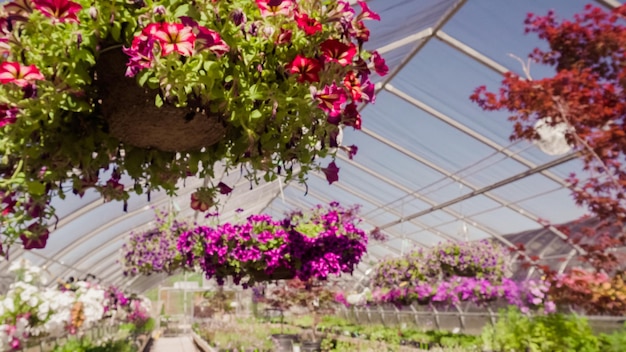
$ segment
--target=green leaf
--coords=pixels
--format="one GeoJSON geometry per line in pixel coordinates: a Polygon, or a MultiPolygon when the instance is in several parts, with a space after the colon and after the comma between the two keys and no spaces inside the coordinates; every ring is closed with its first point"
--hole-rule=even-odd
{"type": "Polygon", "coordinates": [[[190,4],[187,3],[180,6],[175,10],[174,15],[175,18],[178,18],[182,16],[189,16],[191,8],[190,9],[190,4]]]}
{"type": "Polygon", "coordinates": [[[40,182],[36,181],[29,181],[26,183],[28,190],[29,193],[36,196],[40,196],[44,194],[45,192],[45,185],[40,182]]]}
{"type": "Polygon", "coordinates": [[[158,94],[155,97],[155,105],[160,108],[161,107],[162,107],[164,102],[163,101],[162,97],[158,94]]]}
{"type": "Polygon", "coordinates": [[[151,72],[147,70],[142,70],[144,71],[140,71],[137,78],[137,81],[140,86],[144,86],[148,79],[150,78],[151,72]]]}
{"type": "Polygon", "coordinates": [[[120,41],[122,26],[121,22],[117,22],[117,21],[113,23],[111,30],[111,34],[112,38],[116,41],[120,41]]]}
{"type": "Polygon", "coordinates": [[[262,115],[261,111],[257,110],[253,110],[250,114],[249,116],[251,120],[256,119],[258,119],[262,117],[262,115]]]}
{"type": "Polygon", "coordinates": [[[248,93],[250,99],[255,100],[263,100],[264,96],[263,92],[262,94],[262,89],[256,84],[254,84],[249,88],[248,93]]]}

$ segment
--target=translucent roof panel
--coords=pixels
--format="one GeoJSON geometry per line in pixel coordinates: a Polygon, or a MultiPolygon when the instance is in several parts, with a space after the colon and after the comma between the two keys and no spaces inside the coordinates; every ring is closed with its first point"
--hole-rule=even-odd
{"type": "Polygon", "coordinates": [[[378,96],[375,104],[366,108],[362,113],[365,128],[374,132],[391,141],[412,153],[424,158],[450,171],[454,171],[468,165],[476,162],[489,153],[491,149],[478,141],[455,129],[451,128],[447,124],[394,95],[383,92],[378,96]]]}
{"type": "MultiPolygon", "coordinates": [[[[444,26],[443,31],[449,34],[512,71],[523,75],[520,63],[508,54],[512,54],[525,60],[528,54],[537,46],[545,47],[544,43],[538,41],[535,34],[524,35],[524,21],[528,13],[543,15],[547,14],[549,10],[553,10],[561,18],[571,18],[574,14],[582,11],[585,5],[591,3],[591,0],[569,0],[565,1],[555,0],[551,1],[537,0],[516,1],[512,0],[502,1],[478,0],[471,0],[466,2],[454,17],[444,26]]],[[[534,79],[553,74],[551,70],[543,69],[538,66],[531,66],[531,73],[534,79]]]]}
{"type": "Polygon", "coordinates": [[[367,25],[372,34],[367,44],[366,48],[374,50],[404,39],[419,32],[424,29],[434,26],[442,17],[446,13],[453,7],[457,0],[424,0],[416,2],[409,0],[398,0],[392,1],[379,0],[375,1],[368,1],[368,5],[370,9],[378,13],[381,17],[381,22],[370,21],[367,25]]]}

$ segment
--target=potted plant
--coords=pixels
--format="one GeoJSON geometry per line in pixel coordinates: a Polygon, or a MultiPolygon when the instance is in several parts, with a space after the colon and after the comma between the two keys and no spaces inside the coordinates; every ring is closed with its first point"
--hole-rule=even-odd
{"type": "Polygon", "coordinates": [[[296,278],[291,280],[288,280],[281,284],[278,284],[269,291],[269,297],[266,302],[271,306],[286,310],[292,307],[297,307],[304,308],[308,314],[312,315],[312,323],[308,330],[301,334],[300,339],[300,351],[307,352],[320,351],[322,341],[323,337],[318,335],[316,326],[320,323],[322,314],[332,314],[336,307],[335,297],[337,292],[328,281],[324,281],[315,279],[311,279],[304,281],[296,278]]]}
{"type": "MultiPolygon", "coordinates": [[[[331,183],[337,179],[337,168],[333,161],[323,169],[320,161],[340,148],[337,137],[344,126],[360,128],[361,120],[356,105],[374,101],[374,87],[369,78],[373,70],[382,75],[388,70],[379,54],[362,49],[370,34],[363,21],[380,18],[361,0],[358,14],[347,1],[245,0],[223,1],[160,1],[14,0],[4,4],[0,12],[0,167],[0,224],[5,248],[20,240],[26,248],[44,248],[55,211],[50,199],[72,192],[80,195],[93,188],[107,200],[126,201],[131,193],[140,194],[162,189],[175,195],[178,181],[192,175],[210,178],[218,162],[228,169],[242,168],[251,180],[273,180],[279,175],[304,181],[308,171],[322,168],[331,183]]],[[[204,212],[215,203],[217,192],[229,193],[230,186],[210,184],[191,194],[191,207],[204,212]]],[[[341,147],[352,156],[357,147],[341,147]]]]}
{"type": "Polygon", "coordinates": [[[510,275],[510,258],[508,250],[504,247],[488,240],[483,240],[479,241],[455,242],[449,241],[438,244],[432,251],[434,261],[438,262],[442,272],[446,276],[461,276],[482,278],[486,278],[496,281],[510,275]]]}
{"type": "Polygon", "coordinates": [[[344,208],[336,201],[327,206],[318,206],[305,213],[295,211],[282,220],[275,220],[271,216],[262,214],[251,215],[242,223],[225,223],[215,226],[200,226],[185,232],[180,236],[177,247],[188,267],[197,266],[202,270],[207,278],[216,278],[218,284],[223,284],[226,278],[230,276],[236,284],[242,283],[246,287],[258,282],[297,278],[305,281],[311,278],[325,279],[331,274],[351,273],[359,262],[367,249],[367,234],[358,227],[360,220],[356,215],[357,207],[344,208]]]}
{"type": "Polygon", "coordinates": [[[122,247],[120,261],[124,271],[124,275],[131,276],[141,274],[146,275],[150,275],[154,273],[164,273],[171,274],[179,269],[188,270],[193,270],[193,267],[189,268],[185,267],[183,261],[182,256],[177,249],[177,244],[180,234],[192,227],[189,224],[176,218],[177,213],[172,211],[160,210],[155,209],[155,227],[149,229],[144,231],[132,231],[122,247]]]}

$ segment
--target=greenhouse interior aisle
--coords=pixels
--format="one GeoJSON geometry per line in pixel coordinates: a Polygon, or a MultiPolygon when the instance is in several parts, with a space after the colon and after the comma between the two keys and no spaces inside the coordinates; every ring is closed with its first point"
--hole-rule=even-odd
{"type": "Polygon", "coordinates": [[[198,350],[194,345],[191,336],[177,336],[175,337],[162,337],[155,340],[149,352],[170,352],[174,351],[183,352],[197,352],[198,350]]]}

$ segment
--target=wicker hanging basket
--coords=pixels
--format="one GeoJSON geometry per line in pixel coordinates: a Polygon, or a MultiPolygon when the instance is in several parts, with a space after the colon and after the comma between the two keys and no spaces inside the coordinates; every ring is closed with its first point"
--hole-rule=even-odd
{"type": "Polygon", "coordinates": [[[212,113],[200,106],[178,108],[166,102],[161,108],[155,107],[155,98],[159,91],[140,87],[134,78],[129,78],[125,76],[127,57],[123,52],[121,47],[117,47],[103,50],[100,55],[96,64],[96,80],[102,112],[109,125],[109,133],[124,143],[141,148],[152,148],[169,152],[176,152],[195,151],[216,144],[224,137],[226,130],[222,115],[212,113]]]}
{"type": "Polygon", "coordinates": [[[280,280],[286,280],[295,278],[295,272],[293,269],[285,268],[277,268],[272,274],[268,274],[263,271],[259,270],[250,271],[249,274],[250,277],[254,278],[254,281],[259,282],[266,282],[280,280]]]}

